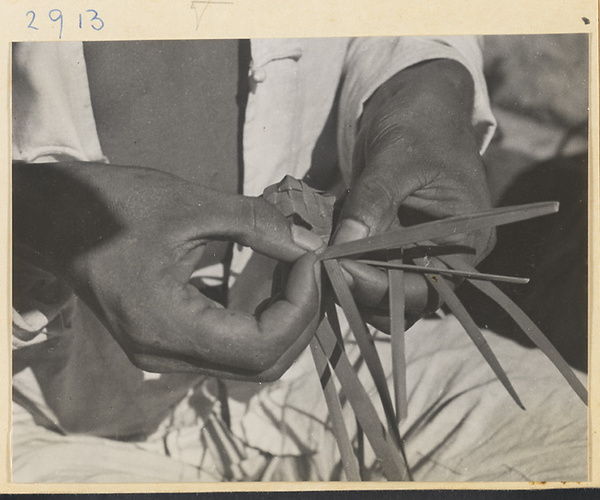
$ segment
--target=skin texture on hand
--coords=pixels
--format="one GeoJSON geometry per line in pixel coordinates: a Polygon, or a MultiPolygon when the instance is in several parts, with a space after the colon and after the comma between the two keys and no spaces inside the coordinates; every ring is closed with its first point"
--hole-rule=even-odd
{"type": "Polygon", "coordinates": [[[150,169],[86,163],[17,164],[13,164],[13,211],[15,252],[28,252],[32,258],[67,282],[102,321],[136,366],[148,371],[187,371],[247,380],[272,380],[278,378],[308,344],[317,326],[319,305],[319,269],[312,251],[321,246],[321,240],[303,228],[292,226],[281,213],[262,199],[218,193],[168,174],[150,169]],[[228,310],[205,296],[188,281],[196,269],[208,240],[233,240],[281,261],[294,263],[284,293],[258,316],[228,310]]]}
{"type": "MultiPolygon", "coordinates": [[[[383,84],[365,104],[358,131],[353,158],[353,175],[349,194],[343,206],[338,227],[334,236],[334,243],[355,240],[396,228],[461,214],[479,211],[490,207],[491,203],[484,170],[471,120],[474,92],[471,76],[463,66],[454,61],[441,59],[425,62],[405,69],[383,84]]],[[[341,261],[358,301],[371,307],[384,300],[387,288],[387,274],[355,262],[341,261]]],[[[471,249],[466,258],[473,264],[479,262],[494,246],[494,231],[490,229],[451,237],[434,242],[438,244],[451,244],[471,249]]],[[[431,306],[432,301],[424,277],[406,273],[407,310],[418,313],[431,306]]]]}

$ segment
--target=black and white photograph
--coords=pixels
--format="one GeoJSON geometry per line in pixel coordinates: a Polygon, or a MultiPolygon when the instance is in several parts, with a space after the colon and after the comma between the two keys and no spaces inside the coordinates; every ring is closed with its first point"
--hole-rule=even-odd
{"type": "Polygon", "coordinates": [[[22,484],[305,482],[461,482],[588,482],[588,192],[590,41],[587,33],[545,34],[87,41],[12,42],[12,366],[11,481],[22,484]]]}

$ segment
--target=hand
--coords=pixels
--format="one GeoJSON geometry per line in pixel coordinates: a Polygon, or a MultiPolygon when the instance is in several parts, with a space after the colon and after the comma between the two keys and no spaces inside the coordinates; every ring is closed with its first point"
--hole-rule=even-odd
{"type": "MultiPolygon", "coordinates": [[[[471,121],[474,91],[470,74],[461,64],[450,60],[433,60],[403,70],[379,88],[366,104],[360,121],[353,158],[353,178],[334,239],[334,244],[357,239],[395,228],[490,208],[490,199],[484,171],[471,121]]],[[[385,273],[351,261],[343,261],[342,265],[349,275],[357,301],[367,306],[383,307],[387,288],[387,277],[385,273]]],[[[436,240],[440,244],[455,244],[472,249],[472,255],[466,257],[473,263],[480,261],[494,246],[494,230],[483,230],[436,240]]],[[[429,297],[425,279],[417,275],[406,273],[406,307],[409,312],[419,314],[438,301],[429,297]]]]}
{"type": "Polygon", "coordinates": [[[15,163],[13,167],[13,211],[15,244],[34,253],[38,260],[68,282],[101,320],[136,365],[147,371],[189,371],[250,380],[271,380],[279,377],[307,345],[316,328],[319,305],[319,269],[313,253],[306,253],[321,246],[321,240],[303,228],[293,226],[272,206],[260,199],[217,193],[168,174],[149,169],[84,163],[33,165],[15,163]],[[257,317],[228,310],[204,296],[188,282],[202,255],[207,241],[216,239],[234,240],[281,261],[295,262],[283,295],[257,317]]]}

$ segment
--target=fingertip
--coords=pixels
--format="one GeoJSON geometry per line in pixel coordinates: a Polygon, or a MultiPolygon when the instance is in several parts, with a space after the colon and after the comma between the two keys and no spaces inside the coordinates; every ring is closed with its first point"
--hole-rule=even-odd
{"type": "Polygon", "coordinates": [[[298,305],[314,298],[318,296],[320,277],[320,264],[314,252],[308,252],[297,260],[293,266],[288,279],[285,295],[288,301],[298,305]]]}
{"type": "Polygon", "coordinates": [[[340,264],[343,270],[350,275],[352,282],[351,288],[357,302],[366,305],[378,305],[387,292],[388,286],[387,274],[374,267],[351,260],[341,259],[340,264]]]}
{"type": "Polygon", "coordinates": [[[336,231],[332,243],[337,244],[366,238],[369,233],[369,228],[363,223],[354,219],[347,218],[343,220],[336,231]]]}
{"type": "Polygon", "coordinates": [[[303,249],[307,251],[315,251],[321,248],[325,245],[324,241],[317,235],[309,230],[300,226],[293,225],[291,229],[292,238],[295,243],[303,249]]]}

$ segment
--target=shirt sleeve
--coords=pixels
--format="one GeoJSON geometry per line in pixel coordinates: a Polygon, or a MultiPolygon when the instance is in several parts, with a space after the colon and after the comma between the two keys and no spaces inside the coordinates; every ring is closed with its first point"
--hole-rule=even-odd
{"type": "Polygon", "coordinates": [[[467,68],[474,81],[475,95],[472,119],[482,154],[489,143],[494,132],[496,123],[491,110],[483,70],[482,43],[481,38],[466,36],[427,36],[423,37],[391,37],[355,38],[350,42],[345,63],[345,80],[340,99],[340,112],[338,132],[338,142],[341,168],[344,176],[348,180],[351,170],[351,162],[358,119],[362,113],[364,104],[380,85],[400,71],[423,61],[442,58],[456,60],[467,68]]]}
{"type": "Polygon", "coordinates": [[[12,69],[13,73],[12,106],[13,127],[12,136],[13,160],[20,160],[28,162],[44,162],[66,158],[84,161],[106,161],[101,150],[93,114],[82,43],[76,42],[50,43],[46,42],[13,43],[12,69]]]}
{"type": "MultiPolygon", "coordinates": [[[[67,160],[106,162],[101,150],[91,104],[82,42],[47,43],[13,43],[12,52],[12,159],[33,163],[67,160]]],[[[73,301],[72,291],[54,276],[30,264],[17,247],[13,261],[13,348],[17,349],[44,341],[54,333],[58,334],[67,325],[73,301]]]]}

